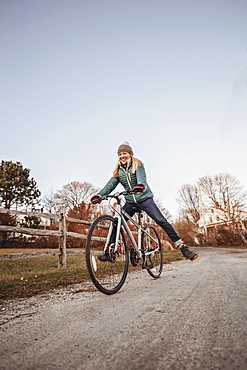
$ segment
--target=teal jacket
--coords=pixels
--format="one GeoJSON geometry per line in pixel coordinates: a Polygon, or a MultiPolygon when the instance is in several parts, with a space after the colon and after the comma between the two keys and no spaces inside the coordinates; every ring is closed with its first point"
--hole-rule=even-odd
{"type": "Polygon", "coordinates": [[[129,190],[133,188],[136,184],[144,184],[146,187],[145,191],[141,194],[136,194],[126,195],[125,198],[128,203],[134,204],[139,203],[149,198],[153,198],[153,194],[147,183],[146,178],[146,174],[145,169],[143,165],[139,165],[135,173],[132,173],[132,167],[131,163],[126,169],[120,166],[118,172],[118,177],[113,177],[109,180],[105,186],[98,194],[102,195],[102,196],[110,194],[116,187],[119,183],[123,186],[125,190],[129,190]]]}

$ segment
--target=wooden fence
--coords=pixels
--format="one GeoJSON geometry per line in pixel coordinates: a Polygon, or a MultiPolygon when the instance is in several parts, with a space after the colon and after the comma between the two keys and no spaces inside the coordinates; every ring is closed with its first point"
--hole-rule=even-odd
{"type": "Polygon", "coordinates": [[[24,211],[18,211],[0,208],[0,213],[22,215],[40,218],[44,218],[58,222],[58,230],[54,230],[38,229],[24,227],[4,225],[0,225],[0,231],[11,232],[29,235],[40,236],[54,236],[59,238],[58,268],[60,270],[66,269],[66,240],[67,236],[86,239],[87,235],[66,231],[66,221],[74,223],[87,225],[91,226],[91,222],[83,220],[76,219],[65,216],[65,207],[61,207],[58,214],[44,213],[24,211]]]}

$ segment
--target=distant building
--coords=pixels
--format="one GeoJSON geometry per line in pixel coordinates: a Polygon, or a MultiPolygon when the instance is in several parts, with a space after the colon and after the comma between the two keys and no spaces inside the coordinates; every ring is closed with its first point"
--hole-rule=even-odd
{"type": "Polygon", "coordinates": [[[205,235],[205,236],[209,240],[214,238],[218,242],[223,231],[231,231],[232,233],[239,234],[240,229],[242,234],[247,232],[247,212],[242,211],[238,210],[234,211],[231,211],[217,207],[210,207],[202,214],[201,218],[197,221],[198,227],[198,232],[205,235]]]}

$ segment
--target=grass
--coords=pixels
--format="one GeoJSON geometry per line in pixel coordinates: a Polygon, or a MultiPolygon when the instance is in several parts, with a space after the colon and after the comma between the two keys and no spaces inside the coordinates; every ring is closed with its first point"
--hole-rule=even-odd
{"type": "Polygon", "coordinates": [[[48,292],[55,289],[66,288],[68,285],[80,283],[88,279],[88,275],[86,267],[84,255],[77,256],[67,256],[67,270],[58,270],[58,256],[51,256],[31,258],[26,258],[11,260],[0,260],[0,300],[15,298],[20,298],[29,297],[38,294],[48,292]]]}
{"type": "MultiPolygon", "coordinates": [[[[30,258],[25,258],[10,260],[0,260],[0,301],[17,298],[24,298],[49,292],[55,289],[67,288],[70,285],[81,283],[89,279],[84,255],[67,255],[67,270],[58,270],[58,256],[50,256],[30,258]]],[[[171,252],[164,252],[164,258],[166,264],[183,258],[179,251],[173,251],[171,252]]],[[[5,254],[47,251],[46,249],[39,250],[15,249],[1,249],[0,252],[1,255],[5,254]]]]}

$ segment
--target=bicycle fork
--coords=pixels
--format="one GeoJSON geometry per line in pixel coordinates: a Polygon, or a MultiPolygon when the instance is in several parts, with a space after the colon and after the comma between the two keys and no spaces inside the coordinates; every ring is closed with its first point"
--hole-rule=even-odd
{"type": "Polygon", "coordinates": [[[121,247],[121,243],[119,243],[120,239],[121,219],[121,217],[119,213],[120,209],[120,205],[117,205],[116,207],[117,209],[114,216],[115,220],[114,224],[113,221],[110,225],[106,241],[104,249],[104,252],[108,251],[106,250],[112,245],[110,244],[114,244],[114,254],[120,254],[122,246],[121,247]],[[112,235],[112,234],[115,233],[115,236],[113,240],[112,235]],[[116,228],[116,230],[113,229],[116,228]]]}

